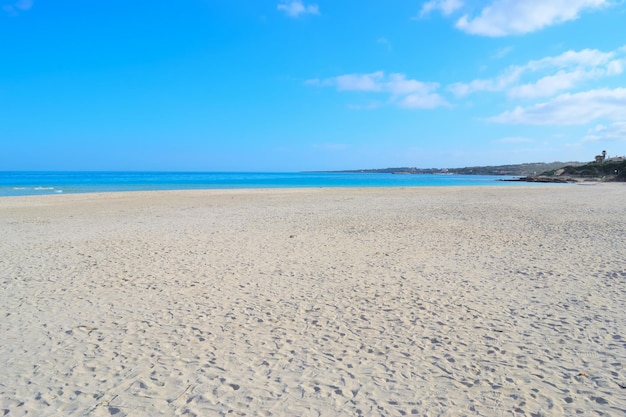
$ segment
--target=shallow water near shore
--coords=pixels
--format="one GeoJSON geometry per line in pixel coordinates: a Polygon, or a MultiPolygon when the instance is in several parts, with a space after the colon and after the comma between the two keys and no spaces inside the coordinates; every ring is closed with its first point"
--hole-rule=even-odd
{"type": "Polygon", "coordinates": [[[293,173],[193,172],[0,172],[0,196],[44,195],[48,194],[102,192],[199,189],[289,188],[346,187],[395,187],[418,186],[488,186],[501,185],[514,186],[518,183],[505,183],[501,180],[514,178],[507,176],[425,174],[421,175],[400,175],[388,174],[315,172],[293,173]]]}

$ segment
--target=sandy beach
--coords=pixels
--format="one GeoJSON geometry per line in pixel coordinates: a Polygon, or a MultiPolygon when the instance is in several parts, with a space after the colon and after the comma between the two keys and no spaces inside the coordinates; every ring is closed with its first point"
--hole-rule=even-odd
{"type": "Polygon", "coordinates": [[[147,192],[0,198],[0,412],[5,416],[405,416],[523,416],[626,416],[626,188],[623,184],[379,189],[299,189],[147,192]]]}

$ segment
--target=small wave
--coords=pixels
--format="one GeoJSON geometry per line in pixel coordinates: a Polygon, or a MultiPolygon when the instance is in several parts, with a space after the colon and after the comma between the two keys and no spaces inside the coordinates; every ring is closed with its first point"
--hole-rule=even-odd
{"type": "Polygon", "coordinates": [[[52,187],[36,187],[33,189],[39,191],[44,190],[53,190],[56,188],[52,187]]]}
{"type": "Polygon", "coordinates": [[[14,190],[23,190],[27,189],[27,187],[13,187],[14,190]]]}

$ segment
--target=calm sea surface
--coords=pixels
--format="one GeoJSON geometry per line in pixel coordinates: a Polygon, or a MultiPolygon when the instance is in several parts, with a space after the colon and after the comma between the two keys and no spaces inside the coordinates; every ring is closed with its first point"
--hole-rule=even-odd
{"type": "Polygon", "coordinates": [[[422,186],[489,186],[500,185],[515,186],[521,183],[498,181],[512,177],[461,175],[409,175],[350,173],[224,173],[208,172],[204,173],[186,172],[0,172],[0,196],[17,196],[68,193],[106,192],[115,191],[177,190],[198,189],[282,188],[333,187],[399,187],[422,186]]]}

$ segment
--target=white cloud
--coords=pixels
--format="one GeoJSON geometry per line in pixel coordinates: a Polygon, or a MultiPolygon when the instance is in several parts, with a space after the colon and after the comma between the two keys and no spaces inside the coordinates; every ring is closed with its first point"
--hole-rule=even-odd
{"type": "Polygon", "coordinates": [[[610,0],[493,0],[490,4],[483,8],[478,16],[474,17],[465,15],[458,19],[455,26],[459,29],[471,34],[497,37],[502,36],[525,34],[539,30],[549,26],[577,19],[582,12],[609,6],[611,5],[610,0]]]}
{"type": "Polygon", "coordinates": [[[626,59],[622,59],[624,60],[619,60],[611,61],[607,66],[607,75],[618,75],[624,72],[624,64],[626,63],[626,59]]]}
{"type": "Polygon", "coordinates": [[[435,93],[425,93],[421,94],[410,94],[402,98],[398,103],[399,106],[404,108],[419,109],[432,109],[440,107],[445,107],[449,106],[445,99],[439,95],[435,93]]]}
{"type": "Polygon", "coordinates": [[[277,5],[277,10],[284,11],[288,16],[293,17],[298,17],[305,14],[309,14],[318,15],[320,14],[318,5],[316,4],[305,5],[302,1],[298,0],[292,0],[290,1],[284,1],[277,5]]]}
{"type": "Polygon", "coordinates": [[[493,56],[494,59],[501,59],[503,58],[510,53],[513,49],[513,47],[511,46],[506,46],[508,47],[501,48],[496,51],[493,56]]]}
{"type": "Polygon", "coordinates": [[[380,71],[368,74],[349,74],[338,76],[333,79],[326,80],[327,83],[334,83],[339,91],[381,91],[382,87],[381,82],[384,77],[384,73],[380,71]]]}
{"type": "Polygon", "coordinates": [[[381,105],[381,103],[377,101],[371,101],[371,102],[364,104],[348,104],[347,108],[354,110],[373,110],[379,108],[381,105]]]}
{"type": "Polygon", "coordinates": [[[387,81],[384,85],[384,90],[391,92],[394,96],[398,96],[410,94],[426,94],[438,88],[438,83],[426,83],[415,80],[407,80],[404,74],[390,74],[387,81]]]}
{"type": "Polygon", "coordinates": [[[616,54],[616,52],[625,52],[620,48],[615,52],[604,52],[593,49],[586,49],[579,51],[567,51],[555,57],[547,57],[542,59],[531,61],[527,64],[527,67],[532,70],[539,70],[544,68],[574,66],[578,66],[582,65],[587,66],[599,66],[608,63],[616,54]]]}
{"type": "Polygon", "coordinates": [[[480,79],[474,80],[469,83],[463,83],[459,82],[450,85],[448,88],[454,95],[461,97],[476,92],[483,91],[496,92],[503,91],[518,81],[525,70],[523,67],[511,66],[501,74],[495,78],[491,79],[480,79]]]}
{"type": "Polygon", "coordinates": [[[448,16],[459,9],[463,6],[463,0],[431,0],[425,3],[424,3],[420,12],[421,17],[425,16],[429,14],[435,10],[439,10],[443,15],[448,16]]]}
{"type": "Polygon", "coordinates": [[[570,72],[564,71],[560,71],[556,74],[544,77],[534,83],[530,83],[514,87],[509,90],[508,95],[515,98],[534,98],[551,96],[563,91],[572,89],[580,82],[586,79],[597,78],[606,74],[606,71],[599,69],[595,69],[588,71],[579,70],[570,72]]]}
{"type": "Polygon", "coordinates": [[[589,130],[588,135],[583,138],[583,142],[594,141],[626,141],[626,121],[619,121],[621,122],[616,122],[608,126],[602,125],[600,124],[589,130]]]}
{"type": "Polygon", "coordinates": [[[529,83],[513,87],[508,92],[508,96],[515,98],[528,98],[549,97],[561,92],[575,89],[584,81],[597,79],[622,74],[624,60],[617,59],[609,62],[598,67],[586,69],[583,66],[573,69],[560,70],[554,74],[543,77],[533,83],[529,83]]]}
{"type": "MultiPolygon", "coordinates": [[[[389,95],[389,102],[405,108],[414,108],[429,109],[450,105],[436,91],[440,85],[436,83],[430,83],[409,79],[403,74],[393,73],[386,76],[383,71],[375,71],[377,72],[362,74],[347,74],[326,79],[315,79],[306,81],[306,84],[320,86],[332,86],[336,87],[338,91],[350,91],[373,92],[384,93],[389,95]]],[[[362,106],[351,105],[350,108],[358,108],[362,106]]]]}
{"type": "Polygon", "coordinates": [[[604,88],[573,94],[563,94],[547,102],[537,104],[527,107],[518,106],[514,110],[505,112],[490,119],[495,122],[513,124],[549,125],[568,125],[585,124],[599,119],[603,119],[618,122],[626,121],[626,88],[608,89],[604,88]]]}
{"type": "Polygon", "coordinates": [[[615,51],[609,52],[587,49],[579,51],[567,51],[557,56],[531,61],[522,66],[510,66],[498,76],[492,79],[479,79],[466,83],[456,83],[449,86],[448,90],[459,97],[481,91],[497,92],[506,91],[508,96],[512,98],[534,98],[551,96],[561,92],[574,89],[583,81],[622,74],[624,70],[626,58],[620,56],[626,54],[622,47],[615,51]],[[539,74],[539,78],[520,84],[522,78],[536,77],[539,74]]]}

